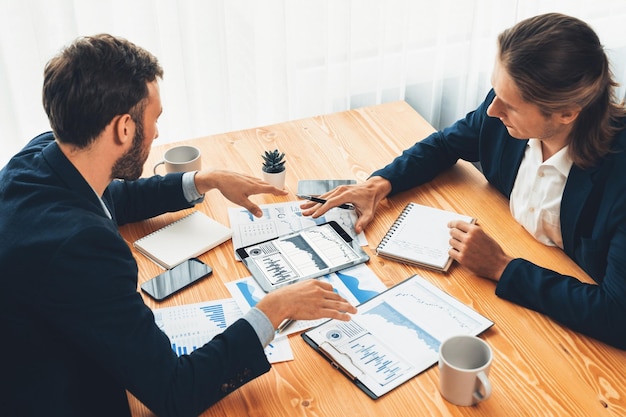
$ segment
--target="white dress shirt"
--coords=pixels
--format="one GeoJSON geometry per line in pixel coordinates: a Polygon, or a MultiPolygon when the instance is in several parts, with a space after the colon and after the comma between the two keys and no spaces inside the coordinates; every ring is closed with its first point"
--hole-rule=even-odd
{"type": "Polygon", "coordinates": [[[544,162],[540,140],[530,138],[510,196],[510,209],[513,216],[519,223],[539,241],[547,245],[563,248],[563,244],[560,223],[560,210],[563,191],[572,165],[572,161],[567,152],[567,145],[544,162]]]}

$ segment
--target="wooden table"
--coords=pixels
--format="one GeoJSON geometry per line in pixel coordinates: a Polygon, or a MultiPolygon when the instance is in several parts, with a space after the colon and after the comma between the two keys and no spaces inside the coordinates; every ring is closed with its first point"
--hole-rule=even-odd
{"type": "MultiPolygon", "coordinates": [[[[491,399],[474,407],[457,407],[446,402],[438,392],[439,373],[436,365],[375,402],[369,398],[296,335],[289,336],[295,360],[274,365],[272,370],[233,393],[206,411],[202,416],[377,416],[626,416],[626,353],[574,332],[539,314],[498,298],[494,293],[495,284],[475,276],[457,264],[444,274],[383,259],[374,254],[374,249],[406,203],[410,201],[472,215],[503,247],[507,253],[588,281],[588,277],[561,250],[544,246],[533,239],[509,214],[508,201],[493,189],[472,165],[462,162],[430,183],[383,202],[374,221],[366,230],[370,268],[389,286],[417,273],[495,322],[495,326],[482,335],[494,350],[494,361],[490,375],[494,389],[491,399]]],[[[210,136],[184,142],[197,146],[202,150],[203,168],[222,168],[260,176],[262,151],[278,148],[287,154],[287,197],[255,196],[253,200],[260,204],[294,201],[298,179],[351,178],[363,181],[376,169],[388,163],[403,150],[432,131],[432,127],[403,101],[253,129],[210,136]]],[[[230,241],[199,257],[214,268],[214,276],[158,305],[146,297],[146,303],[153,308],[231,297],[223,283],[250,275],[245,267],[234,260],[230,241]]],[[[121,231],[128,243],[188,213],[184,211],[121,227],[121,231]]],[[[217,191],[210,191],[202,204],[196,207],[222,223],[229,224],[227,208],[234,206],[217,191]]],[[[134,250],[138,264],[140,283],[159,273],[159,268],[134,250]]],[[[151,175],[153,165],[172,144],[155,146],[146,165],[145,175],[151,175]]],[[[129,395],[133,416],[152,415],[143,405],[129,395]]]]}

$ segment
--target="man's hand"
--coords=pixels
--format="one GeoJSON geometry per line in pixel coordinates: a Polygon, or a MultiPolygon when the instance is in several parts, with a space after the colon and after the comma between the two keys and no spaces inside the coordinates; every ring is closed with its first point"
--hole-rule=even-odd
{"type": "Polygon", "coordinates": [[[316,218],[321,216],[331,209],[345,203],[351,203],[355,208],[358,215],[358,219],[355,225],[355,231],[359,233],[372,221],[378,204],[388,195],[391,190],[391,185],[388,180],[381,177],[370,177],[366,182],[354,185],[341,185],[319,197],[328,200],[323,204],[312,202],[307,202],[301,205],[303,215],[316,218]]]}
{"type": "Polygon", "coordinates": [[[256,305],[269,319],[276,330],[282,321],[286,319],[301,320],[310,320],[322,318],[332,318],[347,321],[351,318],[348,313],[355,314],[357,309],[335,292],[331,284],[313,279],[310,279],[302,282],[285,286],[266,295],[256,305]]]}
{"type": "Polygon", "coordinates": [[[477,275],[496,281],[498,281],[507,265],[513,258],[505,254],[497,242],[490,237],[477,225],[458,220],[454,220],[447,224],[450,229],[450,244],[452,248],[449,250],[449,254],[452,258],[477,275]]]}
{"type": "Polygon", "coordinates": [[[225,170],[206,170],[197,172],[194,179],[196,187],[199,193],[203,194],[212,189],[217,189],[230,201],[249,210],[254,215],[258,217],[262,216],[262,211],[259,206],[251,201],[249,197],[256,194],[269,193],[279,196],[287,195],[287,191],[279,189],[258,178],[225,170]]]}

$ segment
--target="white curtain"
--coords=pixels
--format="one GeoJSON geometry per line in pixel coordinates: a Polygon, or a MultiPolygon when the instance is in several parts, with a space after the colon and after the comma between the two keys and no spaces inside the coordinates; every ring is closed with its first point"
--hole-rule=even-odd
{"type": "MultiPolygon", "coordinates": [[[[489,88],[497,34],[523,18],[552,10],[576,16],[588,22],[597,31],[609,54],[617,80],[626,85],[626,1],[620,0],[335,0],[0,0],[0,167],[32,137],[49,128],[41,103],[42,70],[48,59],[77,36],[105,32],[124,37],[153,52],[166,70],[161,86],[164,111],[159,123],[160,137],[156,144],[274,123],[404,99],[436,127],[442,127],[463,116],[483,99],[489,88]]],[[[619,87],[620,98],[624,95],[624,87],[619,87]]]]}

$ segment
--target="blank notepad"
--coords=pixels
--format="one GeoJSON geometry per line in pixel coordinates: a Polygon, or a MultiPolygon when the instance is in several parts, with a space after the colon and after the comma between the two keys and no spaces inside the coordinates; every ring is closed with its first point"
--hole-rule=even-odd
{"type": "Polygon", "coordinates": [[[447,271],[452,262],[452,258],[448,255],[450,235],[447,225],[449,221],[459,219],[473,224],[476,220],[469,216],[418,204],[411,202],[405,207],[375,250],[378,255],[410,264],[432,268],[443,272],[447,271]]]}
{"type": "Polygon", "coordinates": [[[233,233],[231,229],[216,221],[200,211],[196,211],[138,240],[132,244],[139,251],[166,269],[170,269],[188,259],[199,255],[230,239],[233,233]]]}

